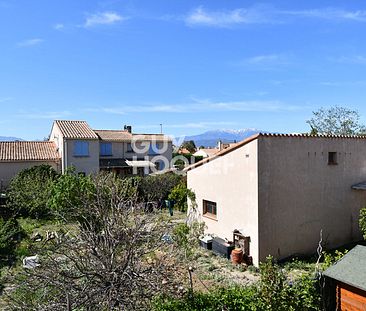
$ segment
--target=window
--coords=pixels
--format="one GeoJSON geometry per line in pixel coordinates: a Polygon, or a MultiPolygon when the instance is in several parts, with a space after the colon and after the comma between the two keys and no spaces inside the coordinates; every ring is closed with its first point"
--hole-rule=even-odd
{"type": "Polygon", "coordinates": [[[151,142],[149,148],[149,155],[154,155],[159,154],[159,152],[161,148],[161,147],[160,143],[155,143],[151,142]]]}
{"type": "Polygon", "coordinates": [[[86,157],[89,156],[89,142],[85,141],[75,141],[74,144],[74,156],[86,157]]]}
{"type": "Polygon", "coordinates": [[[328,155],[328,165],[336,165],[337,163],[337,152],[329,152],[328,155]]]}
{"type": "Polygon", "coordinates": [[[107,142],[103,142],[101,143],[100,144],[100,155],[103,156],[112,156],[112,143],[107,142]]]}
{"type": "Polygon", "coordinates": [[[208,200],[203,200],[203,215],[206,216],[214,218],[218,217],[217,216],[217,206],[216,202],[206,201],[208,200]]]}
{"type": "Polygon", "coordinates": [[[133,152],[132,144],[131,143],[127,143],[127,152],[133,152]]]}

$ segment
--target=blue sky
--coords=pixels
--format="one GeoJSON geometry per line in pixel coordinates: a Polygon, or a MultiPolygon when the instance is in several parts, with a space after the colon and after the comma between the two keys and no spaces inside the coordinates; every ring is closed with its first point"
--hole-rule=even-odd
{"type": "Polygon", "coordinates": [[[90,0],[0,0],[0,136],[15,136],[27,139],[41,139],[48,135],[53,119],[68,119],[85,120],[95,129],[119,129],[125,124],[131,124],[136,132],[159,132],[161,122],[165,133],[176,135],[191,135],[211,129],[225,129],[256,128],[277,132],[301,132],[309,130],[305,121],[311,117],[311,112],[322,106],[339,105],[357,109],[366,124],[366,3],[362,1],[257,1],[235,1],[143,0],[139,1],[117,0],[96,1],[90,0]]]}

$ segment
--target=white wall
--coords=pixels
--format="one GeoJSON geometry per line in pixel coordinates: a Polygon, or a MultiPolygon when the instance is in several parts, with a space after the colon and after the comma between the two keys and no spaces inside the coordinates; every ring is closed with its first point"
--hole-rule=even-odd
{"type": "Polygon", "coordinates": [[[250,249],[250,254],[253,258],[254,264],[258,264],[259,253],[258,238],[258,196],[257,139],[246,145],[208,163],[187,172],[187,179],[188,187],[195,192],[199,210],[202,214],[202,199],[217,202],[217,220],[210,219],[203,216],[202,218],[207,226],[206,232],[214,234],[222,238],[226,238],[231,241],[233,237],[233,230],[238,229],[251,238],[250,249]]]}

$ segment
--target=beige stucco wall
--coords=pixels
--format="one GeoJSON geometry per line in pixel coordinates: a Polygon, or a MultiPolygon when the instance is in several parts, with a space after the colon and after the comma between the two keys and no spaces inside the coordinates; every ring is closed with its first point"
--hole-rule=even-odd
{"type": "Polygon", "coordinates": [[[14,176],[22,170],[28,168],[39,165],[50,165],[57,171],[61,170],[60,169],[60,164],[59,162],[51,161],[29,161],[25,162],[0,162],[0,186],[2,181],[2,183],[3,187],[7,187],[14,176]]]}
{"type": "Polygon", "coordinates": [[[65,152],[67,156],[65,163],[67,168],[72,166],[76,168],[76,172],[83,172],[87,174],[90,174],[99,172],[99,140],[88,140],[82,139],[76,140],[67,139],[65,142],[65,152]],[[74,141],[85,141],[89,142],[89,156],[74,156],[74,141]]]}
{"type": "Polygon", "coordinates": [[[351,241],[359,240],[361,236],[358,225],[359,209],[366,206],[366,191],[356,191],[351,189],[352,185],[366,180],[366,140],[356,139],[344,139],[284,137],[260,137],[258,145],[259,163],[259,235],[260,243],[259,258],[263,259],[270,254],[278,258],[283,258],[295,254],[310,254],[315,253],[318,245],[320,230],[323,229],[323,246],[328,248],[340,246],[351,241]],[[328,152],[338,152],[338,165],[328,165],[328,152]]]}
{"type": "Polygon", "coordinates": [[[259,257],[258,250],[258,198],[257,157],[257,141],[255,140],[250,143],[226,155],[187,172],[187,179],[188,187],[192,189],[196,195],[196,199],[200,213],[202,214],[202,199],[217,202],[217,220],[210,219],[203,216],[202,218],[207,226],[206,233],[212,233],[222,238],[226,238],[232,241],[233,234],[233,230],[238,229],[251,238],[250,253],[256,265],[259,257]]]}

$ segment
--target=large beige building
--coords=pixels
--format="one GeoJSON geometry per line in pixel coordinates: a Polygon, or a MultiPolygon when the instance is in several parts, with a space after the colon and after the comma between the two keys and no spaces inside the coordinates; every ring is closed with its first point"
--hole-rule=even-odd
{"type": "Polygon", "coordinates": [[[14,176],[22,169],[42,164],[47,164],[64,173],[70,167],[74,167],[76,172],[87,174],[95,173],[101,170],[112,171],[120,176],[137,175],[146,175],[167,170],[171,167],[172,155],[172,139],[162,134],[133,134],[131,126],[127,126],[122,130],[93,130],[85,121],[57,120],[53,124],[49,137],[49,141],[39,142],[20,141],[16,142],[0,142],[0,186],[6,187],[14,176]]]}
{"type": "Polygon", "coordinates": [[[206,232],[232,241],[234,230],[238,230],[245,236],[250,237],[250,253],[256,265],[270,254],[279,259],[294,255],[315,253],[322,229],[323,247],[333,248],[361,238],[358,222],[360,209],[366,206],[366,185],[361,184],[366,180],[366,138],[358,137],[258,134],[230,148],[223,150],[211,158],[205,159],[187,168],[188,187],[195,192],[199,211],[207,227],[206,232]]]}

